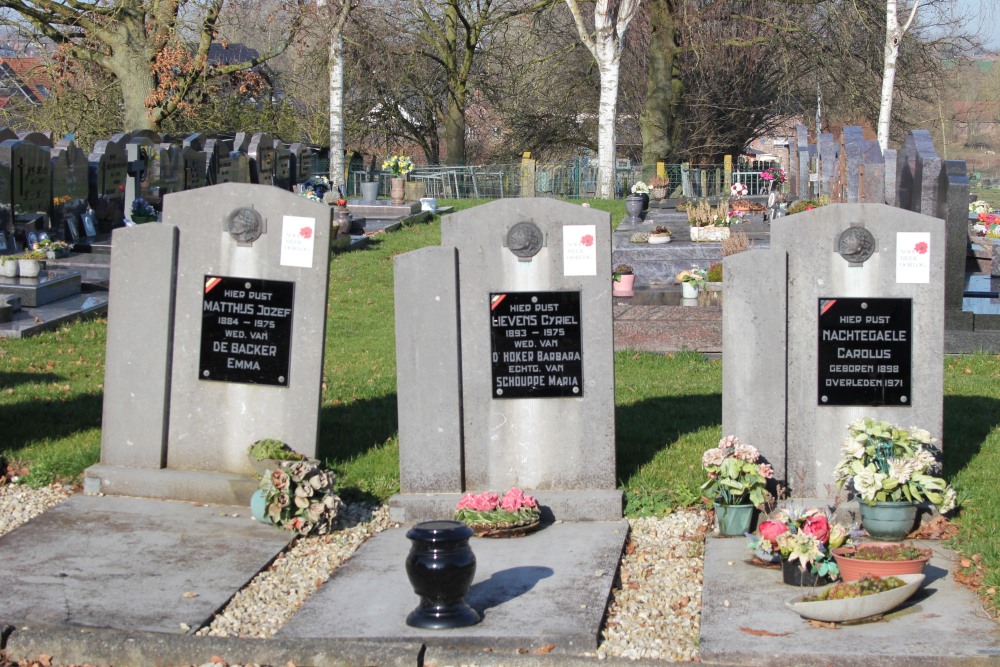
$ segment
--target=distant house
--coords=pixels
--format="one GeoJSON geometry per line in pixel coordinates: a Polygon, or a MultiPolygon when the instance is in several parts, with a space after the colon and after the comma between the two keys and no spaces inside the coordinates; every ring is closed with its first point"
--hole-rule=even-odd
{"type": "Polygon", "coordinates": [[[260,56],[259,52],[241,43],[226,43],[214,42],[210,45],[207,59],[208,63],[216,65],[227,65],[249,61],[260,56]]]}
{"type": "Polygon", "coordinates": [[[51,83],[48,72],[41,59],[34,57],[6,57],[0,59],[0,109],[16,101],[25,101],[33,105],[39,105],[49,94],[49,87],[51,83]]]}

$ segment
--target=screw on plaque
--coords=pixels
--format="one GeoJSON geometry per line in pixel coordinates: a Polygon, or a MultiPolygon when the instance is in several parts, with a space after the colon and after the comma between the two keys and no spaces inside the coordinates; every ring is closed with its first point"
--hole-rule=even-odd
{"type": "Polygon", "coordinates": [[[544,235],[535,223],[525,221],[516,224],[510,228],[505,241],[505,245],[511,253],[518,257],[519,261],[531,261],[532,257],[536,255],[545,244],[544,235]]]}
{"type": "Polygon", "coordinates": [[[249,246],[266,231],[266,223],[259,212],[251,208],[242,207],[233,210],[224,220],[224,228],[240,246],[249,246]]]}

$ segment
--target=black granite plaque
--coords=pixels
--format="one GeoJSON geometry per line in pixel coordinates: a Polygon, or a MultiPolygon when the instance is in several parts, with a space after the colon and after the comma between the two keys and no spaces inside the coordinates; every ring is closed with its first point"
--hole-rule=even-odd
{"type": "Polygon", "coordinates": [[[580,293],[573,291],[553,292],[525,292],[491,293],[490,305],[492,362],[492,394],[494,398],[583,397],[580,293]]]}
{"type": "Polygon", "coordinates": [[[821,298],[819,302],[818,371],[818,405],[911,406],[912,316],[912,300],[907,298],[821,298]]]}
{"type": "Polygon", "coordinates": [[[294,292],[294,282],[205,275],[204,287],[199,379],[228,382],[288,386],[294,292]]]}

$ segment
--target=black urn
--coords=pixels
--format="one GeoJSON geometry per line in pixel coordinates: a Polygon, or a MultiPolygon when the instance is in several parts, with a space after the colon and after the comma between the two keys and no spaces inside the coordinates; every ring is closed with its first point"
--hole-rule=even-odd
{"type": "Polygon", "coordinates": [[[406,625],[426,629],[447,629],[471,626],[481,621],[480,615],[465,602],[464,598],[471,586],[476,571],[476,558],[468,542],[473,533],[472,529],[461,522],[448,520],[439,520],[420,523],[409,530],[406,536],[412,543],[406,562],[407,575],[415,592],[420,598],[420,605],[406,617],[406,625]]]}

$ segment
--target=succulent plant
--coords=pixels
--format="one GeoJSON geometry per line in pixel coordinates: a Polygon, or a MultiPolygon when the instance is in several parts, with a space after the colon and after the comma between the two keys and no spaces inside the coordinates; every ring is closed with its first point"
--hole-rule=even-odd
{"type": "Polygon", "coordinates": [[[644,232],[638,232],[632,234],[629,238],[630,242],[638,244],[648,242],[649,234],[644,232]]]}

